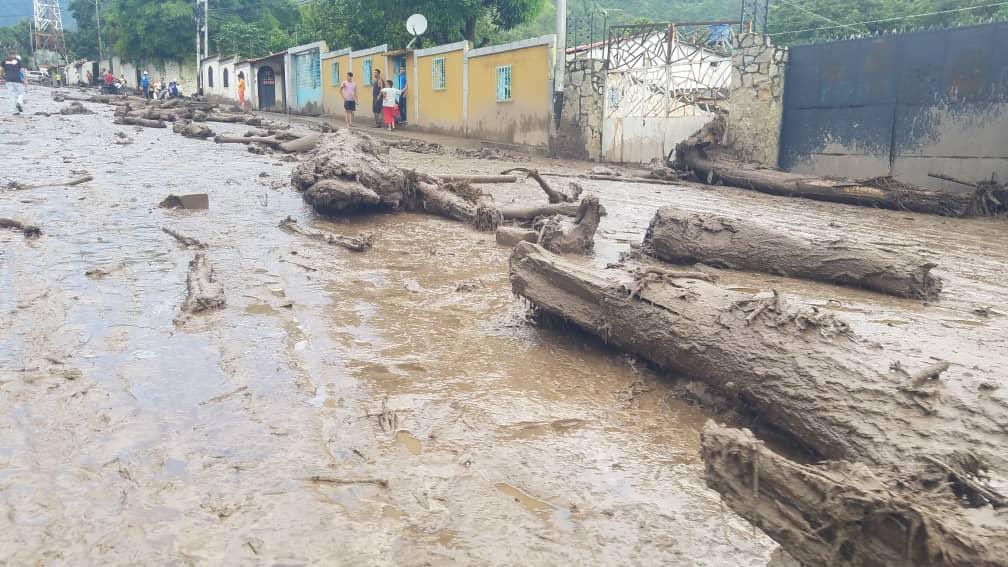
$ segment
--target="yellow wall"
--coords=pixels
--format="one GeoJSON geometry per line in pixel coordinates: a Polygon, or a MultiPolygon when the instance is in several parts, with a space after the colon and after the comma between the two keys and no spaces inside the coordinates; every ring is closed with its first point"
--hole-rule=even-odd
{"type": "Polygon", "coordinates": [[[499,53],[469,58],[468,80],[469,86],[468,96],[469,106],[468,135],[475,137],[527,145],[545,147],[549,144],[550,123],[552,115],[552,96],[549,79],[552,67],[550,46],[540,45],[499,53]],[[503,65],[512,65],[512,100],[508,102],[496,102],[496,68],[503,65]]]}
{"type": "Polygon", "coordinates": [[[418,57],[417,62],[418,75],[415,82],[411,68],[409,77],[410,91],[407,96],[419,96],[419,117],[411,117],[410,122],[423,129],[457,135],[465,135],[465,126],[463,102],[464,90],[464,51],[461,49],[440,54],[418,57]],[[433,90],[433,60],[444,57],[445,63],[445,90],[433,90]]]}
{"type": "Polygon", "coordinates": [[[344,112],[343,107],[343,100],[340,93],[339,85],[346,78],[346,74],[349,70],[350,59],[348,54],[339,56],[322,59],[321,63],[323,95],[322,98],[323,112],[327,114],[341,114],[344,112]],[[335,84],[333,84],[332,67],[332,63],[338,63],[341,76],[336,79],[335,84]]]}

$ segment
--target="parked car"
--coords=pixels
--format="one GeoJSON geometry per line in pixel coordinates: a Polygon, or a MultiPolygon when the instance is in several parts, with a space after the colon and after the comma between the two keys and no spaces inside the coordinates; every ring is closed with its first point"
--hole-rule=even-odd
{"type": "Polygon", "coordinates": [[[40,71],[34,70],[30,70],[25,73],[28,83],[43,84],[49,81],[49,77],[44,73],[40,71]]]}

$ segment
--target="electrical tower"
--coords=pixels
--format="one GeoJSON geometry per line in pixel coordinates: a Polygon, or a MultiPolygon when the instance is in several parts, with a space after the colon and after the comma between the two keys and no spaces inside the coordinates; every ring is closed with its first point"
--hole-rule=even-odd
{"type": "Polygon", "coordinates": [[[34,0],[34,46],[36,50],[48,50],[63,56],[66,52],[63,27],[60,9],[59,0],[34,0]]]}

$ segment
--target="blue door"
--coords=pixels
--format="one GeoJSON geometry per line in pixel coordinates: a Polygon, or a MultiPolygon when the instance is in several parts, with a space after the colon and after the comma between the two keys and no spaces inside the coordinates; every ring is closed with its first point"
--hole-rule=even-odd
{"type": "Polygon", "coordinates": [[[294,55],[295,85],[295,97],[297,109],[307,113],[321,113],[320,105],[322,94],[321,67],[320,54],[319,49],[313,49],[302,53],[294,55]]]}

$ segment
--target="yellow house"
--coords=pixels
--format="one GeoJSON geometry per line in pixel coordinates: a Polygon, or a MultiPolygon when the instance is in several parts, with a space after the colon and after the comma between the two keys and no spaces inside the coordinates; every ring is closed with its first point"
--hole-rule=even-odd
{"type": "Polygon", "coordinates": [[[410,77],[409,107],[413,115],[410,119],[410,124],[424,130],[461,136],[465,135],[466,127],[465,107],[466,103],[466,88],[465,65],[469,44],[465,40],[457,43],[417,50],[413,54],[413,73],[410,77]]]}
{"type": "Polygon", "coordinates": [[[350,68],[350,58],[351,48],[329,52],[321,54],[322,89],[322,105],[324,114],[343,114],[343,99],[340,93],[340,86],[350,68]]]}
{"type": "Polygon", "coordinates": [[[467,94],[467,136],[539,147],[548,147],[552,121],[553,91],[553,51],[555,47],[555,36],[551,35],[502,45],[470,50],[465,55],[467,94]]]}
{"type": "Polygon", "coordinates": [[[384,80],[388,75],[386,54],[388,51],[387,43],[373,48],[350,52],[350,64],[358,84],[358,110],[360,114],[370,112],[370,106],[373,70],[380,70],[384,80]]]}

